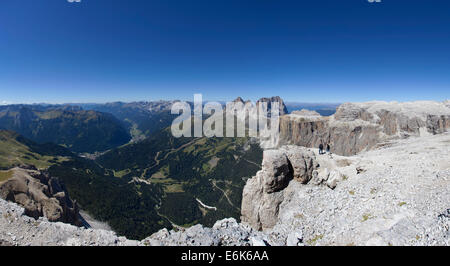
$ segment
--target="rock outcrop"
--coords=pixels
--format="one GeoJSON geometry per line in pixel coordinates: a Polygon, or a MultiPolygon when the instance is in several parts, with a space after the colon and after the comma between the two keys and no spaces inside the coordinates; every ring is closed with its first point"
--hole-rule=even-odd
{"type": "Polygon", "coordinates": [[[256,104],[257,108],[261,103],[265,103],[267,104],[267,108],[270,114],[270,110],[272,109],[272,103],[277,102],[279,105],[279,116],[287,114],[288,112],[287,108],[283,100],[278,96],[273,96],[275,97],[267,98],[262,98],[257,101],[256,104]]]}
{"type": "Polygon", "coordinates": [[[296,146],[287,146],[277,150],[268,150],[264,151],[262,166],[262,170],[258,171],[255,177],[248,180],[243,191],[242,208],[241,206],[242,221],[249,223],[254,229],[263,230],[273,227],[278,220],[279,206],[283,200],[283,194],[282,190],[287,187],[290,181],[294,179],[302,183],[307,183],[313,176],[313,171],[318,167],[314,153],[305,148],[296,146]]]}
{"type": "Polygon", "coordinates": [[[24,211],[25,215],[38,219],[40,217],[45,217],[52,222],[60,222],[69,223],[74,225],[81,226],[82,222],[80,219],[79,210],[76,202],[72,201],[64,187],[57,179],[48,175],[48,173],[39,171],[34,168],[28,167],[28,169],[20,168],[14,168],[11,170],[13,173],[11,178],[0,184],[0,198],[17,203],[24,207],[24,211]]]}
{"type": "Polygon", "coordinates": [[[353,155],[365,150],[369,150],[384,142],[392,139],[405,138],[412,136],[422,136],[428,134],[436,134],[447,132],[450,127],[450,108],[448,102],[441,102],[424,101],[420,102],[407,102],[403,103],[395,102],[346,103],[339,106],[335,114],[329,117],[324,117],[301,111],[280,117],[280,144],[291,144],[309,147],[318,147],[320,143],[330,143],[332,152],[341,155],[353,155]]]}
{"type": "MultiPolygon", "coordinates": [[[[435,245],[450,245],[450,217],[449,213],[450,193],[450,156],[449,107],[448,102],[393,103],[375,102],[359,104],[343,104],[332,117],[323,117],[304,111],[282,116],[282,134],[287,142],[307,146],[316,146],[321,142],[331,142],[333,154],[319,155],[316,149],[291,145],[283,146],[275,150],[265,150],[261,170],[246,183],[243,191],[241,224],[232,218],[218,221],[211,229],[198,225],[185,229],[168,231],[164,229],[141,241],[133,241],[117,236],[111,231],[87,229],[49,220],[56,211],[43,211],[49,200],[55,203],[61,190],[53,188],[51,178],[31,169],[16,169],[14,176],[0,185],[0,195],[23,205],[25,209],[14,203],[0,199],[0,245],[215,245],[435,245]],[[41,210],[43,215],[36,220],[27,216],[36,214],[36,210],[41,210]]],[[[60,210],[55,206],[48,210],[60,210]]]]}

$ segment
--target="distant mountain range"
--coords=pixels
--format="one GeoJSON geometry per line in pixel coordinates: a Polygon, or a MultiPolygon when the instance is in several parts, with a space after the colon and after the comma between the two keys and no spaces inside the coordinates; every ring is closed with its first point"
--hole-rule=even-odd
{"type": "Polygon", "coordinates": [[[62,106],[26,105],[10,105],[8,106],[0,106],[0,129],[2,129],[14,131],[36,142],[41,143],[51,142],[62,145],[75,152],[87,152],[104,151],[127,143],[131,138],[129,132],[122,126],[120,121],[111,114],[93,111],[87,111],[83,110],[79,107],[69,106],[62,106]]]}
{"type": "MultiPolygon", "coordinates": [[[[158,101],[150,102],[143,101],[139,102],[117,102],[101,104],[76,104],[54,105],[50,104],[14,105],[0,105],[0,129],[11,130],[39,143],[51,142],[62,145],[77,153],[86,153],[103,152],[127,143],[131,140],[135,142],[146,138],[169,126],[177,115],[171,115],[171,106],[176,101],[158,101]]],[[[322,115],[326,116],[334,114],[338,104],[283,103],[282,99],[278,97],[262,98],[257,102],[282,101],[281,114],[285,114],[294,110],[307,109],[316,111],[322,115]]],[[[194,104],[190,102],[191,107],[194,104]]]]}
{"type": "Polygon", "coordinates": [[[333,115],[336,111],[337,107],[341,104],[339,103],[310,103],[290,102],[286,102],[285,104],[289,113],[293,111],[298,110],[305,109],[318,112],[320,115],[325,116],[329,116],[333,115]]]}
{"type": "Polygon", "coordinates": [[[152,135],[152,134],[157,132],[163,128],[168,127],[176,116],[170,113],[173,101],[166,101],[146,102],[132,102],[131,103],[117,102],[102,104],[77,104],[85,110],[91,110],[100,112],[109,113],[113,115],[122,122],[122,124],[130,133],[134,141],[136,141],[152,135]]]}

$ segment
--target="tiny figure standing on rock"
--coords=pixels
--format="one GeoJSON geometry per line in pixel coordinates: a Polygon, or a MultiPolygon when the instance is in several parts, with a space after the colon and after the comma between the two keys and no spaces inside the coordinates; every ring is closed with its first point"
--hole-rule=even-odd
{"type": "Polygon", "coordinates": [[[324,148],[322,143],[320,143],[319,148],[319,155],[323,154],[324,152],[323,153],[323,148],[324,148]]]}
{"type": "Polygon", "coordinates": [[[328,153],[330,153],[330,144],[327,144],[326,151],[328,153]]]}

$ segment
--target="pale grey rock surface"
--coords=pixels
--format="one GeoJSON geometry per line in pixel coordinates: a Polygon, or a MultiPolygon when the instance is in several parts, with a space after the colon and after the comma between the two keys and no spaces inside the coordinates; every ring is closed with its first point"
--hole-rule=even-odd
{"type": "Polygon", "coordinates": [[[43,217],[35,219],[24,214],[24,208],[17,205],[17,204],[0,199],[0,241],[6,242],[11,245],[28,246],[83,246],[138,245],[140,242],[127,240],[125,237],[118,237],[113,231],[87,229],[60,222],[49,222],[47,218],[43,217]]]}
{"type": "Polygon", "coordinates": [[[317,160],[320,166],[314,173],[316,177],[306,185],[293,181],[281,192],[283,200],[279,205],[279,211],[276,224],[272,228],[268,228],[263,231],[270,236],[278,234],[280,239],[288,239],[290,245],[293,237],[288,235],[298,230],[302,232],[303,239],[302,243],[308,245],[450,245],[450,133],[436,135],[396,140],[390,142],[380,148],[349,157],[328,154],[320,156],[315,149],[317,160]],[[317,176],[326,176],[328,171],[328,181],[317,176]],[[314,182],[316,178],[321,179],[321,182],[314,182]],[[337,180],[331,185],[330,180],[337,180]]]}
{"type": "Polygon", "coordinates": [[[273,227],[277,221],[279,210],[279,206],[284,199],[284,193],[281,191],[294,179],[303,183],[307,182],[313,177],[312,172],[318,167],[314,153],[306,148],[295,146],[286,146],[276,150],[265,150],[263,156],[262,169],[252,178],[248,180],[243,190],[243,195],[241,209],[241,220],[249,224],[253,227],[259,230],[264,230],[273,227]]]}
{"type": "Polygon", "coordinates": [[[330,143],[332,152],[336,154],[350,156],[359,152],[375,148],[381,143],[389,140],[447,132],[450,127],[450,107],[448,101],[442,102],[427,101],[407,102],[383,102],[376,101],[363,103],[345,103],[339,106],[335,114],[329,117],[325,117],[314,115],[309,115],[305,112],[294,113],[280,117],[280,145],[289,144],[316,148],[321,143],[325,144],[330,143]]]}

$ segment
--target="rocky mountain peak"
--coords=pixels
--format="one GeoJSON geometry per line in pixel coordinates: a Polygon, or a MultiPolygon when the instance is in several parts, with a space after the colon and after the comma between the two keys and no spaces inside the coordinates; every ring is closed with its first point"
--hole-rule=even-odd
{"type": "Polygon", "coordinates": [[[237,103],[238,102],[244,103],[244,101],[240,96],[238,97],[231,102],[237,103]]]}
{"type": "Polygon", "coordinates": [[[277,96],[274,96],[269,98],[265,97],[261,98],[256,102],[256,106],[257,106],[262,102],[267,103],[269,112],[270,111],[272,107],[271,104],[273,102],[278,102],[279,104],[280,115],[284,115],[288,113],[287,107],[281,97],[277,96]]]}

